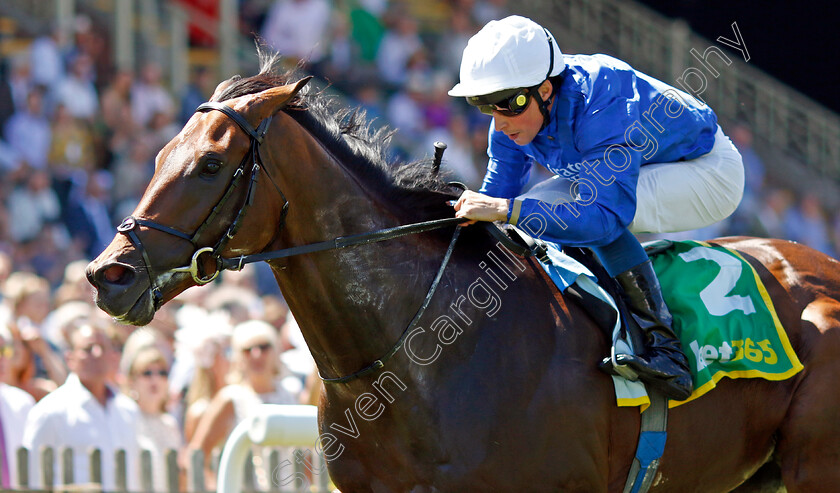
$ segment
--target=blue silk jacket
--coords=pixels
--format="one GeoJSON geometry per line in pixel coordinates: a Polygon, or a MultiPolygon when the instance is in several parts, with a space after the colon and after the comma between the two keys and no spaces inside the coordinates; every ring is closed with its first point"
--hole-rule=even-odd
{"type": "Polygon", "coordinates": [[[494,131],[494,121],[490,127],[488,152],[489,164],[480,192],[496,197],[512,199],[507,220],[545,239],[569,246],[603,246],[615,240],[633,220],[636,208],[636,188],[640,167],[652,163],[678,163],[707,154],[712,148],[717,127],[717,117],[711,108],[688,94],[635,70],[619,59],[600,55],[567,55],[562,84],[555,94],[548,125],[526,146],[518,146],[503,133],[494,131]],[[550,194],[538,193],[521,195],[535,162],[557,175],[567,191],[571,183],[572,203],[550,194]]]}

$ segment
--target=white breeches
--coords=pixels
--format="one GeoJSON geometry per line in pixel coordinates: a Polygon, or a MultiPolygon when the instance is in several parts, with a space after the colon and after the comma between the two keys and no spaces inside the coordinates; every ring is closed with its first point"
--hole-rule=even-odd
{"type": "Polygon", "coordinates": [[[708,226],[724,219],[734,212],[742,198],[744,186],[744,170],[741,155],[718,125],[713,148],[710,152],[693,160],[676,163],[661,163],[645,165],[640,168],[637,190],[637,207],[635,217],[629,228],[633,233],[662,233],[692,230],[708,226]]]}

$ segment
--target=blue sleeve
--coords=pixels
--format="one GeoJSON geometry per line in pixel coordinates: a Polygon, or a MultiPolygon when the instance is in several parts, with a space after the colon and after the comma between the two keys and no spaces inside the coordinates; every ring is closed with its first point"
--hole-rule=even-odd
{"type": "Polygon", "coordinates": [[[599,71],[593,83],[591,97],[574,118],[574,143],[584,160],[577,177],[573,178],[572,195],[576,199],[572,203],[561,201],[549,202],[527,198],[511,201],[510,221],[543,238],[570,246],[602,246],[610,243],[620,236],[633,220],[636,208],[636,189],[641,158],[640,149],[626,143],[625,134],[639,118],[639,98],[633,82],[608,69],[599,71]]]}
{"type": "Polygon", "coordinates": [[[503,133],[495,131],[495,121],[490,124],[487,153],[489,158],[486,174],[479,192],[495,197],[509,199],[516,197],[522,190],[529,178],[532,161],[524,152],[503,133]]]}

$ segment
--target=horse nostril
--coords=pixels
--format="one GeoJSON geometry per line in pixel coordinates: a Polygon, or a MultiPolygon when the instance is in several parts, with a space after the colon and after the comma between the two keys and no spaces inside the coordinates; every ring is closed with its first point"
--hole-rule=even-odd
{"type": "Polygon", "coordinates": [[[122,285],[131,283],[135,276],[134,270],[123,264],[109,264],[100,269],[96,272],[95,277],[98,281],[113,285],[122,285]]]}

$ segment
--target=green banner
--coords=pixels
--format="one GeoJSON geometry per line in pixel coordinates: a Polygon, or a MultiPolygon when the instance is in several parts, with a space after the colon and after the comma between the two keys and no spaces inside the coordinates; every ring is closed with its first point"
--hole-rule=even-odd
{"type": "Polygon", "coordinates": [[[759,377],[771,380],[783,380],[800,371],[803,367],[792,348],[773,306],[772,301],[753,267],[736,252],[722,247],[694,241],[674,242],[672,247],[652,257],[655,270],[659,278],[666,303],[674,317],[674,328],[688,357],[694,377],[695,391],[687,401],[671,402],[671,408],[697,398],[710,391],[722,377],[739,378],[759,377]]]}

